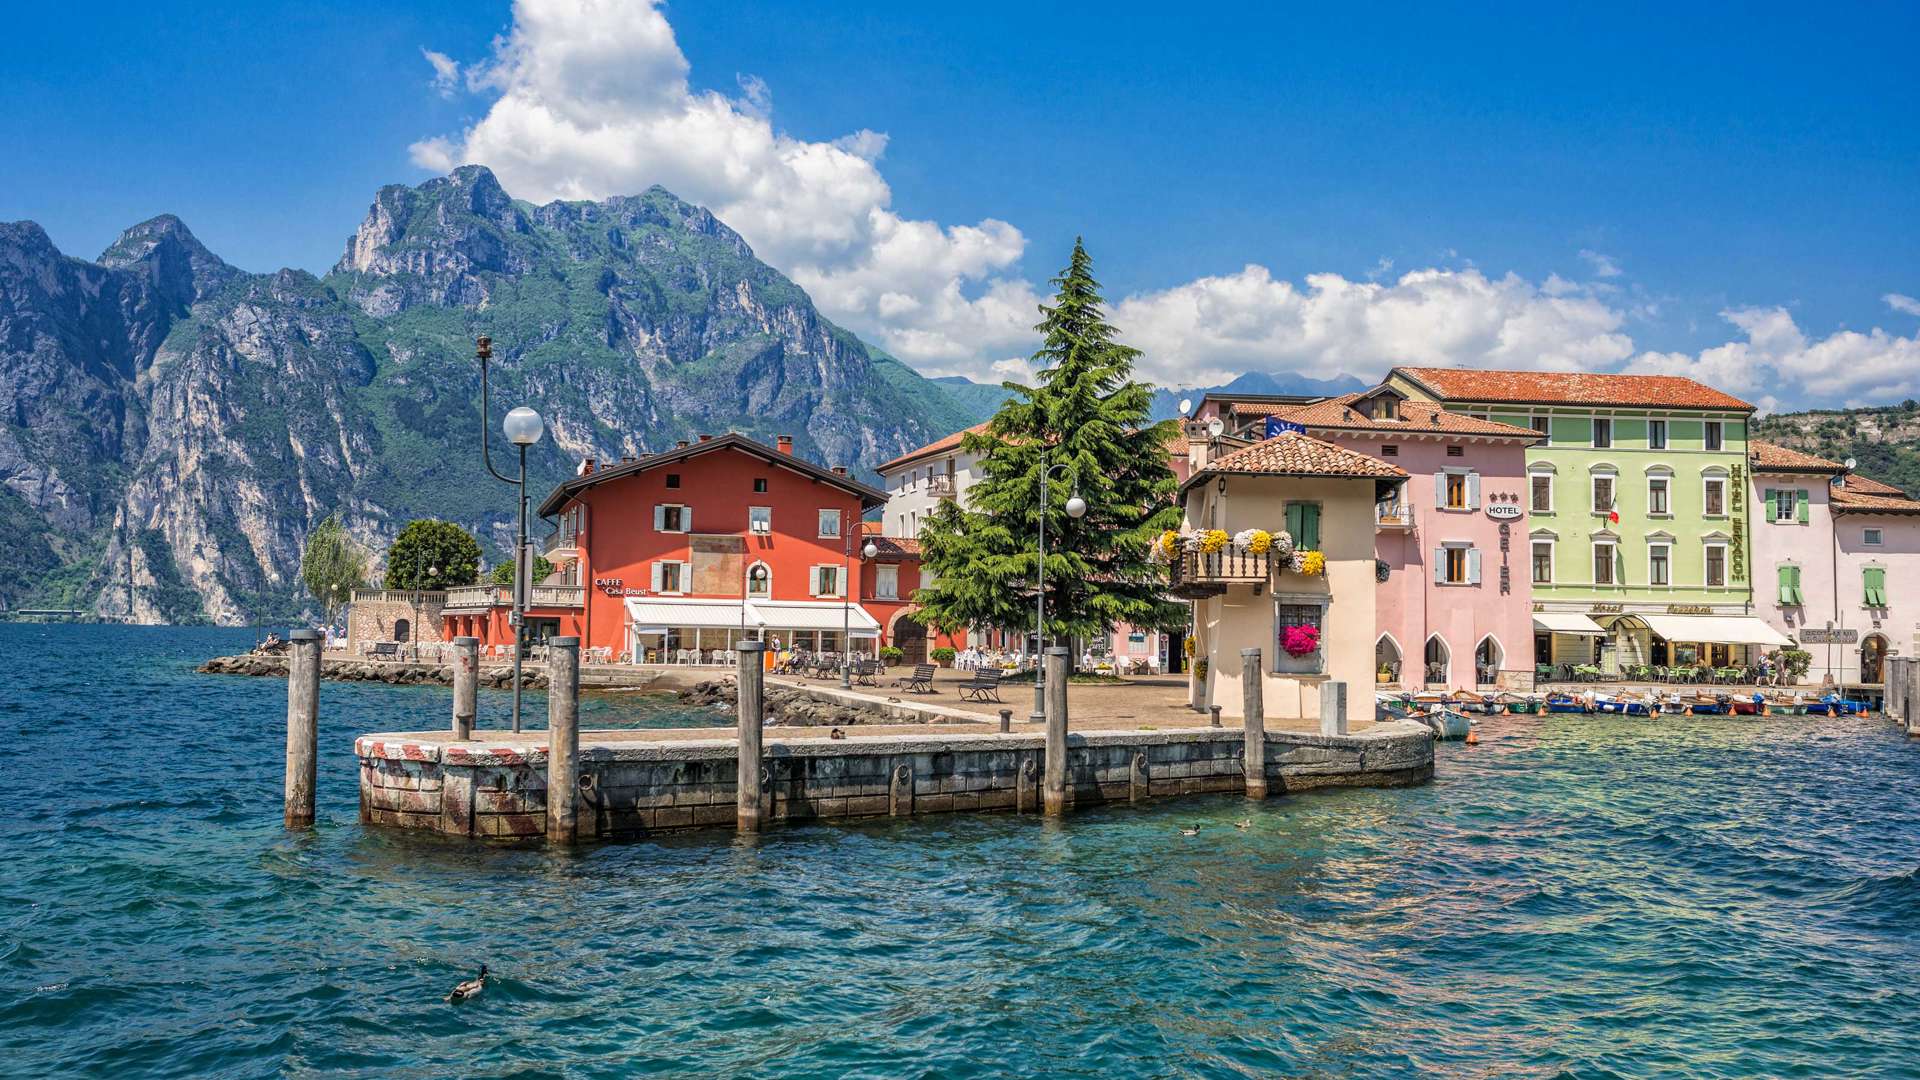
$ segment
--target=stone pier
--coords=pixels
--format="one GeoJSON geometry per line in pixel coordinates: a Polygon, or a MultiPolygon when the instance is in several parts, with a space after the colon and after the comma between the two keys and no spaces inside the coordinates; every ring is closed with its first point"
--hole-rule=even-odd
{"type": "MultiPolygon", "coordinates": [[[[764,821],[769,825],[791,821],[967,811],[1038,811],[1045,732],[988,732],[769,739],[765,746],[764,821]]],[[[354,744],[360,767],[360,816],[363,823],[487,839],[537,839],[545,830],[548,749],[545,732],[482,732],[465,741],[428,733],[361,736],[354,744]]],[[[625,840],[676,829],[736,826],[739,746],[724,728],[697,732],[583,731],[579,737],[579,837],[625,840]]],[[[1091,730],[1068,735],[1065,803],[1075,807],[1204,793],[1245,792],[1246,733],[1203,726],[1170,730],[1091,730]]],[[[1425,726],[1382,722],[1351,736],[1268,729],[1264,734],[1267,790],[1272,797],[1326,786],[1409,786],[1431,779],[1434,741],[1425,726]]]]}

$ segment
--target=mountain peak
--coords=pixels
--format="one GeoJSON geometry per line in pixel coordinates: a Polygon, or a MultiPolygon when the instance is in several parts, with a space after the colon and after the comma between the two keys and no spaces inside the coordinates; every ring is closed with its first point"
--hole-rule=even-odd
{"type": "Polygon", "coordinates": [[[127,229],[96,261],[103,266],[144,275],[169,302],[184,308],[218,290],[240,273],[205,247],[176,215],[162,214],[127,229]]]}

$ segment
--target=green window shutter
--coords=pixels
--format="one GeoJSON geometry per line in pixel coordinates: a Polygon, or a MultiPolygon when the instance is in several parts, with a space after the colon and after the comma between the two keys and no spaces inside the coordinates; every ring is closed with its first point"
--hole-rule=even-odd
{"type": "Polygon", "coordinates": [[[1285,507],[1285,531],[1293,538],[1296,548],[1303,548],[1301,513],[1303,503],[1288,503],[1285,507]]]}
{"type": "Polygon", "coordinates": [[[1311,503],[1301,504],[1301,530],[1299,544],[1305,550],[1321,550],[1320,525],[1320,505],[1311,503]]]}
{"type": "Polygon", "coordinates": [[[1775,489],[1765,489],[1766,520],[1770,523],[1777,519],[1777,509],[1779,492],[1775,489]]]}
{"type": "Polygon", "coordinates": [[[1802,590],[1802,568],[1795,566],[1793,570],[1793,584],[1794,604],[1799,605],[1804,604],[1804,598],[1802,590]]]}
{"type": "Polygon", "coordinates": [[[1778,602],[1784,605],[1792,605],[1792,567],[1782,566],[1777,570],[1778,580],[1778,602]]]}
{"type": "Polygon", "coordinates": [[[1863,573],[1865,588],[1865,603],[1869,606],[1885,606],[1884,568],[1866,568],[1863,573]]]}
{"type": "Polygon", "coordinates": [[[1795,492],[1797,522],[1804,524],[1810,523],[1810,500],[1809,493],[1803,489],[1795,492]]]}

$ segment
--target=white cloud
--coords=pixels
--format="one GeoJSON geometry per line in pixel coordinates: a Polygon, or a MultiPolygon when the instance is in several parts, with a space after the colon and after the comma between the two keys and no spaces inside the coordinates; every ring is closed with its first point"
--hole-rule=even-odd
{"type": "Polygon", "coordinates": [[[864,129],[825,143],[782,134],[772,125],[772,94],[762,79],[739,76],[740,99],[690,89],[688,64],[657,3],[614,0],[516,0],[512,31],[496,42],[492,59],[470,70],[470,82],[498,94],[483,118],[458,136],[427,138],[411,147],[415,163],[442,172],[465,162],[489,165],[511,194],[536,201],[630,195],[656,183],[709,209],[743,235],[761,257],[794,277],[829,315],[910,362],[932,371],[979,371],[983,357],[1029,348],[1038,299],[1029,283],[1012,274],[1027,245],[1019,229],[996,219],[951,226],[906,217],[890,209],[891,191],[876,166],[887,146],[886,135],[864,129]]]}
{"type": "MultiPolygon", "coordinates": [[[[959,373],[990,381],[1029,377],[1039,289],[1018,271],[1027,243],[1018,227],[995,218],[950,226],[897,213],[879,164],[889,149],[887,135],[862,128],[825,142],[795,138],[774,126],[774,91],[756,75],[737,75],[738,97],[691,89],[689,65],[657,0],[515,0],[513,25],[485,62],[466,65],[427,49],[436,89],[450,95],[458,83],[493,98],[484,116],[459,134],[423,139],[411,148],[416,163],[440,172],[471,161],[491,166],[511,193],[535,201],[636,193],[656,183],[709,208],[809,292],[825,313],[931,374],[959,373]]],[[[1811,341],[1783,308],[1740,308],[1723,313],[1740,338],[1695,354],[1640,351],[1622,327],[1659,314],[1658,299],[1612,281],[1623,273],[1612,256],[1581,249],[1592,281],[1490,275],[1450,247],[1429,267],[1390,277],[1394,263],[1384,257],[1361,281],[1330,273],[1310,274],[1298,285],[1258,265],[1116,300],[1111,319],[1128,342],[1145,351],[1141,373],[1167,386],[1219,383],[1249,370],[1372,378],[1401,363],[1567,370],[1673,371],[1694,376],[1757,401],[1874,401],[1920,394],[1920,360],[1913,337],[1843,331],[1811,341]]],[[[1901,314],[1920,314],[1920,300],[1890,292],[1884,302],[1901,314]]],[[[1044,271],[1065,262],[1065,250],[1051,253],[1044,271]]]]}
{"type": "Polygon", "coordinates": [[[422,48],[421,52],[434,70],[434,76],[430,85],[443,97],[452,98],[459,84],[459,64],[446,54],[429,49],[422,48]]]}

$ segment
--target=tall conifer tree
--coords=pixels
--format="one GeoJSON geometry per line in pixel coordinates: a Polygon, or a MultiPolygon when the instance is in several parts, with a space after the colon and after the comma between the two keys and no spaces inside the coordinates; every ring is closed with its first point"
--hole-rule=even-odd
{"type": "Polygon", "coordinates": [[[1118,343],[1105,315],[1089,257],[1077,239],[1069,266],[1051,283],[1058,289],[1053,303],[1040,308],[1037,386],[1003,383],[1012,395],[981,433],[970,433],[962,446],[981,455],[981,478],[968,490],[965,507],[949,503],[939,508],[922,528],[922,556],[935,584],[915,593],[922,621],[949,632],[970,626],[1020,630],[1034,627],[1041,470],[1065,464],[1049,483],[1046,512],[1046,633],[1051,637],[1105,635],[1121,622],[1147,626],[1165,625],[1180,618],[1179,608],[1163,599],[1165,576],[1148,558],[1149,540],[1179,522],[1168,449],[1177,421],[1150,422],[1151,387],[1130,377],[1138,351],[1118,343]],[[1075,488],[1089,506],[1084,518],[1072,519],[1064,509],[1075,488]]]}

